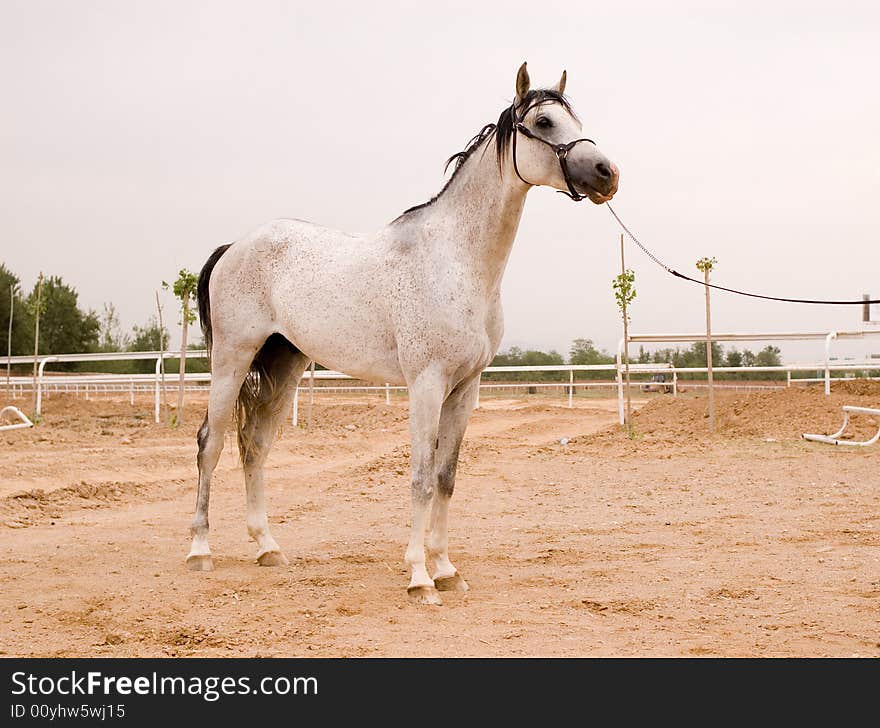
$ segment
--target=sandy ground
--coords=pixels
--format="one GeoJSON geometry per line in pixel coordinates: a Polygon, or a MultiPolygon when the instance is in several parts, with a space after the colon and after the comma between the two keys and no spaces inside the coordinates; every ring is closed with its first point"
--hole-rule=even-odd
{"type": "Polygon", "coordinates": [[[706,435],[705,399],[656,397],[637,412],[632,440],[615,427],[616,401],[580,398],[571,410],[561,400],[485,398],[468,431],[451,518],[451,556],[472,588],[467,594],[444,593],[444,607],[417,607],[406,600],[407,570],[402,562],[409,520],[405,403],[318,397],[311,431],[286,427],[270,459],[267,477],[272,529],[291,562],[289,567],[259,568],[245,530],[242,480],[230,439],[215,478],[211,515],[214,572],[190,573],[184,566],[195,487],[195,430],[203,404],[194,402],[180,431],[151,424],[148,404],[50,398],[41,427],[0,434],[0,654],[23,656],[634,656],[639,655],[880,656],[880,445],[857,451],[800,441],[799,432],[836,430],[842,402],[880,407],[880,390],[871,387],[824,396],[814,391],[723,395],[719,400],[719,433],[706,435]]]}

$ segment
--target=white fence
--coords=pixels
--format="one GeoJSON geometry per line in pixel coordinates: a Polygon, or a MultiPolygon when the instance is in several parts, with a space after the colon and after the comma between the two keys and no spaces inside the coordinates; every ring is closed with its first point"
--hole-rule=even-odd
{"type": "MultiPolygon", "coordinates": [[[[150,391],[154,398],[154,419],[159,423],[163,385],[161,359],[179,359],[180,352],[120,352],[108,353],[47,355],[37,357],[37,376],[0,377],[0,386],[14,399],[36,390],[36,414],[41,414],[44,394],[71,392],[84,395],[87,400],[92,394],[128,391],[132,404],[136,393],[150,391]],[[70,362],[108,362],[134,360],[155,361],[154,372],[146,374],[61,374],[46,377],[47,364],[70,362]]],[[[825,340],[825,357],[823,361],[766,367],[713,367],[713,371],[720,373],[786,373],[785,387],[797,383],[825,382],[825,391],[830,394],[831,372],[860,372],[866,376],[868,372],[880,370],[880,361],[842,364],[831,364],[830,343],[835,339],[854,339],[869,335],[880,335],[880,329],[855,332],[746,334],[712,334],[712,341],[825,340]],[[824,373],[822,377],[797,378],[791,375],[800,372],[824,373]]],[[[617,388],[620,418],[623,423],[624,382],[622,358],[624,343],[621,339],[615,364],[590,365],[504,366],[485,368],[484,373],[568,372],[568,382],[531,382],[511,383],[481,382],[480,390],[499,390],[538,386],[545,388],[566,388],[569,407],[573,406],[575,389],[617,388]],[[609,381],[577,381],[576,373],[606,371],[614,378],[609,381]]],[[[646,384],[668,388],[677,397],[679,375],[704,374],[707,368],[677,368],[665,363],[646,364],[632,363],[629,372],[638,375],[669,374],[673,380],[662,384],[634,380],[630,386],[641,387],[646,384]]],[[[687,342],[705,341],[705,334],[655,334],[629,336],[629,343],[687,342]]],[[[406,390],[401,386],[347,384],[343,386],[320,386],[318,392],[383,391],[387,402],[392,392],[406,390]]],[[[203,389],[210,381],[210,373],[187,373],[184,387],[189,390],[203,389]]],[[[353,380],[340,372],[320,370],[314,373],[315,380],[353,380]]],[[[0,364],[33,365],[34,356],[0,357],[0,364]]],[[[165,374],[165,385],[177,388],[178,374],[165,374]]],[[[749,385],[727,382],[716,383],[715,387],[741,389],[749,385]]],[[[186,353],[187,359],[206,359],[205,349],[186,353]]],[[[298,391],[294,403],[294,423],[298,412],[298,391]]],[[[311,371],[306,371],[303,378],[311,385],[311,371]]],[[[761,387],[783,387],[770,384],[761,387]]],[[[690,384],[700,388],[706,384],[690,384]]]]}
{"type": "MultiPolygon", "coordinates": [[[[711,333],[711,342],[722,342],[797,341],[824,340],[824,362],[817,369],[824,370],[825,395],[829,395],[831,390],[831,372],[836,371],[869,371],[877,368],[877,364],[831,365],[831,345],[834,340],[856,340],[872,335],[880,335],[880,330],[861,330],[855,331],[752,333],[711,333]]],[[[624,351],[630,343],[682,343],[705,342],[707,338],[705,333],[700,334],[667,334],[633,335],[619,341],[616,358],[617,368],[619,415],[620,424],[624,424],[622,363],[624,351]]],[[[785,371],[790,385],[792,372],[813,370],[813,366],[795,364],[778,367],[744,367],[740,368],[720,367],[713,367],[713,372],[764,371],[785,371]]],[[[706,372],[707,368],[690,370],[696,372],[706,372]]]]}

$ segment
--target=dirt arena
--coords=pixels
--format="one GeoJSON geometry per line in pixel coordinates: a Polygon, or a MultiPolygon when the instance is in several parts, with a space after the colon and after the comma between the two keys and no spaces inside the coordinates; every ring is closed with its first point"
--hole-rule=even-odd
{"type": "MultiPolygon", "coordinates": [[[[444,593],[444,607],[419,607],[408,603],[403,555],[408,535],[409,499],[405,402],[318,396],[311,429],[286,427],[267,465],[267,487],[273,533],[292,562],[288,567],[259,568],[245,530],[243,485],[232,440],[228,440],[213,486],[211,510],[213,573],[190,573],[184,565],[195,492],[195,432],[204,402],[192,401],[180,430],[153,425],[149,403],[48,399],[42,426],[0,434],[0,654],[13,656],[880,656],[880,446],[852,450],[801,441],[801,432],[832,432],[839,426],[841,403],[880,407],[880,385],[844,385],[828,399],[815,389],[720,395],[718,435],[706,435],[705,398],[658,396],[639,406],[632,440],[616,427],[616,400],[579,398],[571,410],[559,398],[484,398],[467,434],[450,522],[451,557],[472,587],[468,594],[444,593]]],[[[857,421],[855,434],[866,434],[871,424],[857,421]]]]}

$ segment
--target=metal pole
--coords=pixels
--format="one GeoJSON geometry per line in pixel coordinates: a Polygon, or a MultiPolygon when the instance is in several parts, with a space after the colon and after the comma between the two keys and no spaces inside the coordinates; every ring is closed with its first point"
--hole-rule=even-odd
{"type": "Polygon", "coordinates": [[[568,407],[571,408],[573,407],[573,390],[574,374],[574,370],[570,368],[569,373],[570,374],[569,381],[569,386],[568,407]]]}
{"type": "Polygon", "coordinates": [[[390,405],[390,387],[389,383],[385,383],[385,401],[386,405],[390,405]]]}
{"type": "Polygon", "coordinates": [[[179,365],[179,380],[176,417],[177,419],[176,423],[178,427],[183,423],[183,417],[186,365],[186,354],[188,333],[189,301],[189,296],[184,296],[182,304],[182,318],[181,345],[179,365]]]}
{"type": "Polygon", "coordinates": [[[10,285],[10,306],[8,330],[7,353],[6,389],[8,394],[10,388],[11,370],[12,333],[14,302],[14,285],[10,285]]]}
{"type": "Polygon", "coordinates": [[[162,358],[161,356],[156,360],[155,375],[155,390],[154,413],[154,418],[157,425],[160,421],[160,367],[162,363],[162,358]]]}
{"type": "Polygon", "coordinates": [[[619,423],[622,427],[625,423],[624,397],[623,388],[622,365],[622,353],[624,345],[624,341],[622,338],[619,343],[616,355],[616,364],[618,396],[618,405],[619,423]]]}
{"type": "MultiPolygon", "coordinates": [[[[167,392],[165,380],[165,367],[164,362],[165,346],[164,327],[162,311],[158,290],[155,292],[158,314],[160,353],[157,365],[157,381],[161,371],[162,402],[167,417],[168,408],[167,399],[167,392]]],[[[156,407],[156,423],[159,423],[159,403],[158,390],[157,388],[156,407]]]]}
{"type": "Polygon", "coordinates": [[[297,428],[298,424],[298,414],[299,384],[296,385],[294,399],[293,403],[292,420],[292,425],[297,428]]]}
{"type": "Polygon", "coordinates": [[[709,432],[714,434],[715,428],[715,410],[713,380],[713,363],[712,350],[711,327],[709,278],[710,270],[707,266],[704,271],[705,281],[706,317],[706,336],[707,358],[707,371],[709,402],[709,432]]]}
{"type": "Polygon", "coordinates": [[[39,327],[41,308],[41,301],[43,276],[41,271],[39,275],[37,285],[37,302],[35,314],[34,356],[33,371],[33,375],[34,393],[33,397],[34,401],[34,408],[39,415],[39,402],[37,394],[37,381],[39,338],[39,327]]]}

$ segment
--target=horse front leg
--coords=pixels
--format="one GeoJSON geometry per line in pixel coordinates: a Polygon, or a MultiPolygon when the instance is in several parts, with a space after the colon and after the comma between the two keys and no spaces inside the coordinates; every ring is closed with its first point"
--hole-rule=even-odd
{"type": "Polygon", "coordinates": [[[479,376],[472,380],[461,385],[452,392],[442,406],[440,419],[439,440],[435,461],[437,472],[437,490],[433,503],[427,543],[428,554],[434,565],[433,583],[439,591],[468,591],[468,586],[448,557],[448,509],[454,489],[460,448],[467,425],[475,404],[479,386],[479,376]]]}
{"type": "Polygon", "coordinates": [[[440,413],[445,396],[445,383],[440,376],[423,373],[409,388],[409,419],[411,439],[412,525],[411,535],[404,559],[411,569],[411,580],[407,590],[411,600],[418,604],[441,605],[442,601],[426,568],[425,547],[425,530],[429,509],[436,492],[435,454],[437,449],[440,413]]]}

